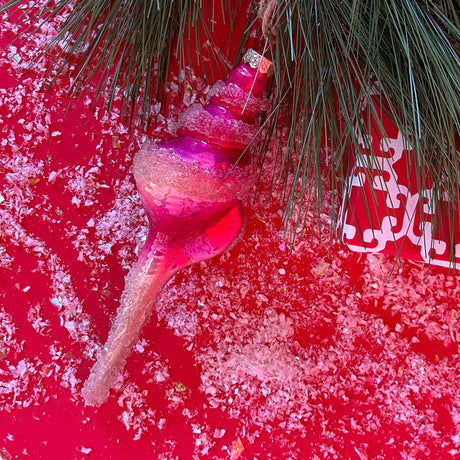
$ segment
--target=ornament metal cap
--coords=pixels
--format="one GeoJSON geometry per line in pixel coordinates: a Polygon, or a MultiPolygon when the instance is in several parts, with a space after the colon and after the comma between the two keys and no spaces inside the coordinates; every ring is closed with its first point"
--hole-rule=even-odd
{"type": "Polygon", "coordinates": [[[248,65],[253,68],[258,68],[260,73],[265,73],[270,77],[273,73],[273,66],[272,62],[267,59],[256,51],[252,49],[248,49],[243,57],[242,61],[248,65]]]}

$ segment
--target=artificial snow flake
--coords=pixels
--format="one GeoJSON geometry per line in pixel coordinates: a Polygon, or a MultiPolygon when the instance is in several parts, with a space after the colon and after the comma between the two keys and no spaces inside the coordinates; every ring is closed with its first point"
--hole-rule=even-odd
{"type": "MultiPolygon", "coordinates": [[[[260,199],[256,199],[245,237],[228,254],[178,274],[165,288],[152,316],[152,335],[137,345],[135,355],[140,372],[122,374],[112,395],[118,403],[110,415],[134,439],[158,440],[160,432],[170,436],[171,420],[184,418],[196,458],[210,458],[226,444],[227,454],[261,458],[283,458],[272,449],[279,447],[286,458],[306,458],[304,448],[312,458],[385,458],[458,457],[460,446],[460,321],[460,285],[456,275],[407,263],[398,268],[391,257],[381,255],[355,256],[332,243],[329,256],[327,244],[309,233],[314,223],[308,214],[306,235],[297,234],[292,250],[279,232],[277,198],[282,198],[283,188],[275,185],[273,198],[267,197],[275,161],[270,148],[261,178],[260,199]],[[178,356],[169,355],[156,340],[157,331],[179,346],[178,356]],[[202,416],[201,405],[220,416],[217,422],[202,416]],[[183,363],[194,379],[179,374],[183,363]],[[195,406],[194,395],[200,396],[200,412],[195,406]]],[[[45,65],[41,64],[33,71],[37,74],[9,89],[0,89],[0,106],[9,108],[1,118],[0,279],[16,279],[5,290],[21,297],[20,309],[10,297],[2,297],[0,312],[0,401],[3,415],[11,411],[46,407],[47,398],[53,398],[54,385],[67,390],[58,397],[74,399],[77,406],[87,358],[94,359],[102,336],[95,332],[104,318],[107,328],[126,275],[146,237],[148,225],[128,166],[145,133],[136,130],[128,141],[117,112],[107,117],[100,109],[96,125],[76,134],[94,142],[87,156],[65,163],[66,156],[53,151],[40,157],[44,145],[63,146],[70,136],[55,107],[46,106],[44,94],[39,90],[45,65]],[[52,342],[40,349],[40,358],[27,356],[28,342],[23,338],[21,318],[23,314],[32,336],[52,342]],[[46,295],[40,300],[40,282],[47,285],[46,295]],[[58,245],[63,243],[72,255],[70,259],[58,245]],[[29,274],[22,257],[32,266],[29,274]],[[63,199],[54,204],[53,193],[63,199]]],[[[11,73],[33,61],[43,43],[57,33],[53,22],[28,47],[0,53],[0,67],[11,73]]],[[[166,438],[158,458],[178,458],[181,439],[166,438]]],[[[178,108],[172,108],[172,116],[163,119],[162,132],[175,134],[178,108]]],[[[325,190],[325,212],[319,216],[326,234],[330,228],[328,207],[335,206],[325,190]]],[[[96,449],[77,444],[81,454],[92,456],[96,449]]],[[[203,96],[188,93],[185,103],[192,104],[203,96]]],[[[11,19],[3,15],[3,27],[13,30],[11,19]]],[[[307,204],[294,210],[294,219],[305,211],[307,204]]],[[[84,145],[81,139],[70,141],[69,146],[84,145]]],[[[64,88],[56,88],[56,94],[63,97],[64,88]]],[[[3,448],[0,454],[7,458],[11,455],[3,448]]],[[[81,104],[91,106],[90,96],[81,104]]]]}
{"type": "Polygon", "coordinates": [[[13,457],[11,455],[6,448],[2,447],[1,449],[0,447],[0,460],[12,460],[13,457]]]}
{"type": "Polygon", "coordinates": [[[181,382],[173,382],[173,384],[175,391],[180,393],[183,392],[187,391],[187,387],[181,382]]]}
{"type": "Polygon", "coordinates": [[[230,456],[231,460],[237,460],[242,455],[244,450],[244,446],[239,436],[232,444],[231,448],[230,449],[230,456]]]}

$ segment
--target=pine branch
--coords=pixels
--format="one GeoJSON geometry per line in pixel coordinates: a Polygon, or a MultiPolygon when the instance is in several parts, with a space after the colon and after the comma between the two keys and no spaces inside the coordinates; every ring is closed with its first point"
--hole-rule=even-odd
{"type": "MultiPolygon", "coordinates": [[[[49,52],[57,56],[48,70],[48,77],[53,76],[50,82],[51,86],[58,76],[69,71],[73,81],[68,94],[73,98],[92,91],[95,103],[102,104],[110,111],[116,94],[122,97],[124,119],[131,125],[135,122],[147,127],[151,121],[152,103],[164,103],[170,84],[175,76],[181,85],[189,70],[197,65],[203,67],[204,60],[217,61],[212,39],[216,7],[233,14],[241,10],[243,1],[222,0],[218,2],[199,0],[80,0],[75,2],[57,35],[44,48],[38,59],[42,58],[49,52]],[[202,42],[208,42],[207,52],[203,53],[202,42]],[[101,102],[100,98],[108,91],[108,97],[101,102]],[[73,71],[69,65],[71,60],[73,71]]],[[[65,0],[58,1],[46,0],[39,10],[35,3],[22,15],[35,17],[36,24],[32,24],[26,33],[34,33],[48,21],[60,14],[67,14],[66,10],[72,2],[65,0]]],[[[0,12],[13,11],[23,4],[23,0],[12,0],[0,7],[0,12]]],[[[233,16],[226,20],[232,29],[233,16]]]]}
{"type": "MultiPolygon", "coordinates": [[[[294,221],[293,228],[303,227],[304,216],[296,212],[300,205],[314,197],[314,212],[320,213],[325,186],[336,196],[342,193],[351,152],[360,148],[356,132],[369,130],[360,109],[363,100],[370,102],[372,82],[377,81],[381,98],[390,117],[413,145],[419,189],[427,188],[425,169],[430,172],[434,182],[434,206],[446,195],[449,199],[450,228],[455,225],[460,185],[458,154],[460,119],[460,24],[458,3],[454,0],[425,1],[421,0],[357,0],[346,2],[335,0],[304,0],[252,1],[250,10],[246,0],[78,0],[57,34],[43,52],[53,51],[65,43],[49,72],[58,75],[68,70],[69,59],[75,59],[71,92],[73,98],[95,87],[95,102],[108,89],[107,109],[111,109],[115,94],[122,93],[124,113],[128,121],[149,124],[153,101],[164,101],[172,74],[181,78],[183,69],[195,66],[194,55],[198,56],[199,66],[204,63],[200,42],[212,39],[213,16],[220,12],[230,25],[238,12],[246,12],[248,20],[242,39],[242,48],[255,28],[259,37],[261,23],[265,23],[268,40],[261,39],[260,51],[268,44],[269,54],[275,68],[273,108],[266,122],[265,138],[259,145],[259,158],[262,163],[269,142],[276,133],[283,132],[273,175],[273,187],[280,185],[284,224],[294,221]],[[257,14],[264,14],[264,22],[257,19],[257,14]]],[[[35,14],[39,26],[63,11],[69,4],[69,0],[48,1],[35,14]]],[[[0,8],[0,12],[13,9],[21,4],[21,0],[12,0],[0,8]]],[[[332,221],[337,218],[332,209],[332,221]]]]}
{"type": "MultiPolygon", "coordinates": [[[[390,117],[413,145],[416,157],[417,180],[421,190],[427,188],[425,170],[430,172],[434,182],[434,207],[447,193],[450,208],[447,212],[453,217],[458,206],[460,179],[458,148],[460,121],[460,63],[459,50],[460,36],[458,6],[455,1],[431,2],[410,0],[381,2],[377,0],[345,2],[333,0],[314,1],[286,0],[277,2],[272,28],[276,31],[270,46],[271,56],[274,63],[277,96],[268,138],[288,123],[287,134],[282,143],[275,180],[285,190],[282,200],[285,226],[295,217],[297,226],[302,226],[302,216],[295,213],[297,208],[308,196],[315,196],[315,212],[320,212],[326,176],[333,194],[341,194],[350,152],[360,148],[356,128],[365,134],[369,127],[361,117],[360,106],[363,100],[370,102],[372,82],[376,80],[379,84],[381,98],[390,117]],[[288,182],[289,172],[294,175],[294,182],[288,182]]],[[[377,126],[382,133],[384,126],[377,126]]],[[[375,120],[380,114],[374,113],[375,120]]]]}

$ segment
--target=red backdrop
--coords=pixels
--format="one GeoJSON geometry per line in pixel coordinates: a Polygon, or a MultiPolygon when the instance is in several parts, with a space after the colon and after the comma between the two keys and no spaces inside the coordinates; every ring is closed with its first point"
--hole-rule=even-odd
{"type": "MultiPolygon", "coordinates": [[[[69,81],[63,76],[49,93],[41,90],[43,63],[24,73],[23,68],[36,54],[40,44],[55,32],[53,24],[14,48],[5,47],[17,34],[16,20],[3,17],[0,37],[0,447],[3,457],[40,459],[207,458],[458,458],[460,442],[459,340],[460,336],[457,278],[442,269],[405,261],[401,268],[392,256],[352,254],[337,242],[300,233],[292,254],[280,234],[276,195],[263,208],[261,196],[249,207],[245,238],[227,254],[179,273],[167,286],[109,401],[99,408],[84,407],[79,392],[93,362],[96,347],[105,339],[122,290],[125,276],[146,234],[146,222],[131,176],[131,160],[145,133],[137,130],[130,136],[120,121],[119,113],[89,112],[90,96],[70,105],[65,93],[69,81]]],[[[194,92],[175,104],[168,119],[161,119],[148,135],[163,136],[174,133],[177,114],[191,102],[188,96],[201,100],[205,86],[196,79],[194,92]]],[[[270,185],[270,162],[268,158],[261,187],[262,198],[270,185]]],[[[328,226],[327,200],[322,224],[328,226]]]]}

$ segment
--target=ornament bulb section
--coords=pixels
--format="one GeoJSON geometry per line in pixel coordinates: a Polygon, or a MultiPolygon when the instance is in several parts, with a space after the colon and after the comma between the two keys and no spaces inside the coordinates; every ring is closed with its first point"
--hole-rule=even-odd
{"type": "Polygon", "coordinates": [[[265,108],[262,92],[267,80],[268,61],[251,50],[224,83],[220,82],[212,87],[208,105],[195,104],[182,115],[179,136],[171,140],[147,142],[135,156],[133,168],[136,185],[149,220],[149,233],[138,260],[127,277],[117,314],[106,342],[83,387],[82,394],[87,405],[99,405],[105,402],[144,326],[148,321],[156,300],[167,281],[182,268],[213,257],[229,249],[240,237],[245,222],[243,203],[253,183],[250,168],[235,164],[252,139],[257,129],[256,114],[265,108]]]}

